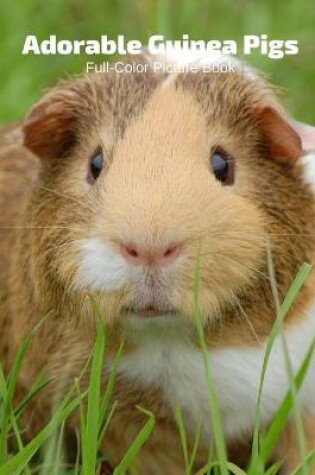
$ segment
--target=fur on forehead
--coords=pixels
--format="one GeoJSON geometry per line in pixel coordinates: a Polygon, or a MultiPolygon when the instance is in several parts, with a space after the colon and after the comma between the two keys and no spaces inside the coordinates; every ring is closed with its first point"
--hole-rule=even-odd
{"type": "Polygon", "coordinates": [[[292,125],[291,120],[287,115],[277,99],[277,90],[265,81],[262,76],[244,62],[230,56],[225,56],[219,52],[214,52],[206,55],[202,52],[177,48],[168,48],[165,53],[157,58],[144,51],[142,59],[151,64],[157,59],[166,65],[180,66],[185,68],[185,73],[172,73],[166,76],[164,83],[169,84],[173,82],[190,90],[201,105],[207,114],[212,126],[214,121],[218,121],[248,136],[252,132],[256,129],[253,138],[257,138],[257,130],[260,130],[264,142],[264,150],[268,150],[271,157],[283,162],[292,163],[303,154],[301,140],[297,129],[292,125]],[[229,73],[203,72],[204,66],[219,65],[233,65],[234,72],[229,73]],[[191,72],[191,67],[194,67],[194,72],[191,72]]]}
{"type": "MultiPolygon", "coordinates": [[[[149,98],[156,88],[164,89],[172,85],[172,81],[160,74],[155,74],[150,70],[145,74],[90,74],[57,86],[34,107],[24,124],[24,142],[27,147],[40,157],[49,159],[67,156],[80,137],[93,126],[99,129],[106,127],[110,120],[117,135],[121,136],[133,117],[145,109],[149,98]]],[[[260,132],[260,139],[264,139],[271,158],[290,163],[302,155],[301,140],[277,102],[273,90],[261,80],[249,74],[241,68],[232,73],[193,73],[189,72],[177,75],[174,80],[175,87],[180,87],[189,91],[209,117],[209,121],[223,122],[241,133],[260,132]]],[[[138,58],[139,62],[147,61],[146,57],[138,58]]],[[[167,112],[167,102],[164,108],[167,112]]]]}
{"type": "Polygon", "coordinates": [[[207,115],[209,124],[217,123],[222,124],[234,131],[257,142],[259,148],[263,145],[268,157],[283,162],[292,163],[303,154],[300,138],[291,125],[289,119],[276,98],[275,90],[260,79],[254,80],[241,70],[230,74],[220,73],[205,73],[201,72],[193,74],[189,73],[177,76],[176,82],[193,94],[207,115]]]}
{"type": "Polygon", "coordinates": [[[118,135],[122,135],[127,125],[143,108],[152,92],[162,79],[161,75],[150,72],[146,75],[140,74],[120,74],[113,71],[105,74],[93,73],[65,81],[56,86],[35,105],[23,123],[24,145],[41,158],[45,159],[62,158],[70,155],[73,148],[92,128],[99,131],[111,123],[111,128],[115,128],[118,135]]]}

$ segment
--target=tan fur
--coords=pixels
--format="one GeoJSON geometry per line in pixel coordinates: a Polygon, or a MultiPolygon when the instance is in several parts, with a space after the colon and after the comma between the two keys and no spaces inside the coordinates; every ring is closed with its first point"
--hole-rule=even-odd
{"type": "MultiPolygon", "coordinates": [[[[275,452],[275,457],[278,459],[283,460],[283,464],[284,468],[281,473],[284,475],[290,475],[302,463],[301,448],[298,439],[296,427],[294,421],[290,420],[282,436],[278,445],[279,447],[275,452]]],[[[306,454],[308,454],[315,448],[315,423],[314,416],[310,414],[305,414],[303,422],[306,454]]],[[[309,461],[308,470],[309,475],[315,475],[315,466],[314,461],[309,461]]]]}
{"type": "MultiPolygon", "coordinates": [[[[25,145],[42,159],[40,168],[37,158],[20,143],[18,126],[15,133],[4,131],[0,141],[0,290],[6,297],[1,319],[1,358],[8,372],[23,337],[49,312],[48,318],[36,334],[24,366],[19,390],[22,394],[29,389],[39,371],[45,368],[47,377],[60,382],[48,386],[31,409],[36,415],[28,425],[30,436],[48,419],[56,388],[68,387],[80,373],[92,348],[95,334],[93,314],[86,300],[87,292],[74,290],[73,279],[78,263],[77,240],[88,237],[92,230],[119,252],[121,242],[135,241],[157,249],[174,240],[183,244],[184,263],[170,290],[152,273],[158,305],[170,305],[189,322],[193,321],[194,294],[193,276],[199,254],[201,285],[199,304],[209,347],[257,345],[257,338],[263,341],[268,336],[276,314],[274,299],[268,275],[267,250],[271,249],[280,302],[284,297],[295,274],[304,261],[313,262],[315,213],[312,194],[302,182],[299,165],[296,161],[300,145],[298,138],[271,104],[276,103],[271,90],[260,82],[254,82],[242,74],[181,74],[168,84],[158,75],[117,75],[113,73],[83,77],[58,86],[36,106],[24,124],[25,145]],[[219,144],[235,157],[237,180],[233,189],[223,188],[214,178],[209,167],[210,150],[219,144]],[[106,169],[92,189],[86,180],[89,158],[100,144],[104,151],[106,169]],[[272,130],[266,123],[265,110],[272,114],[272,130]]],[[[103,448],[113,454],[113,462],[119,461],[145,420],[135,407],[138,403],[154,411],[157,419],[157,430],[138,456],[142,475],[163,473],[173,475],[184,473],[182,454],[172,413],[157,390],[148,391],[121,378],[117,383],[113,400],[118,400],[118,408],[103,448]]],[[[99,303],[107,329],[107,353],[112,356],[117,350],[121,339],[121,321],[126,307],[139,299],[139,289],[132,285],[113,292],[94,295],[99,303]]],[[[305,285],[287,321],[287,325],[299,317],[312,296],[313,276],[305,285]]],[[[198,467],[206,461],[206,447],[202,447],[198,459],[198,467]]],[[[134,351],[127,341],[124,352],[134,351]]]]}

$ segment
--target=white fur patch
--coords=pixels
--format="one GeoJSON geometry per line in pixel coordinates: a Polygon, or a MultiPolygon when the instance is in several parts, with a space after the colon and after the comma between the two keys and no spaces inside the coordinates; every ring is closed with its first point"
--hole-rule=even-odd
{"type": "MultiPolygon", "coordinates": [[[[138,346],[134,353],[122,358],[119,371],[126,377],[145,387],[158,388],[163,392],[166,400],[173,409],[178,402],[185,413],[186,422],[193,428],[200,415],[205,422],[204,435],[209,438],[211,431],[208,415],[209,402],[205,376],[204,362],[200,351],[190,344],[188,332],[182,322],[176,321],[168,328],[165,318],[163,318],[163,325],[159,326],[158,322],[152,319],[152,328],[149,322],[138,326],[131,323],[131,328],[126,328],[127,332],[138,346]]],[[[209,360],[211,364],[213,377],[222,417],[223,427],[226,437],[235,437],[252,430],[264,350],[264,345],[260,348],[237,348],[221,349],[209,352],[209,360]]],[[[268,424],[289,388],[281,337],[279,336],[274,344],[265,379],[262,403],[262,424],[268,424]]],[[[287,330],[286,336],[294,373],[298,370],[315,335],[315,304],[304,320],[287,330]]],[[[301,390],[300,397],[302,406],[315,413],[315,361],[313,361],[301,390]]]]}
{"type": "Polygon", "coordinates": [[[125,260],[120,254],[111,249],[104,240],[97,238],[92,238],[80,241],[80,260],[75,279],[75,287],[80,290],[84,289],[88,289],[105,292],[112,291],[121,287],[128,281],[129,270],[125,260]]]}
{"type": "Polygon", "coordinates": [[[175,63],[182,66],[191,64],[192,65],[200,65],[201,68],[204,65],[224,64],[229,63],[233,65],[238,69],[242,68],[244,64],[232,56],[228,56],[224,55],[218,51],[214,51],[210,53],[206,54],[199,51],[190,50],[186,51],[176,48],[172,49],[168,48],[165,54],[165,57],[167,61],[175,63]]]}
{"type": "Polygon", "coordinates": [[[304,168],[304,182],[311,186],[312,189],[315,193],[315,152],[307,155],[301,158],[301,162],[304,168]]]}

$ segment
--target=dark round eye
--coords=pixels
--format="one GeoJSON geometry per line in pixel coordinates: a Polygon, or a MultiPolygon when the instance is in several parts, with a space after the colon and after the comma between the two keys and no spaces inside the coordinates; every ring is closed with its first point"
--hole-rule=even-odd
{"type": "Polygon", "coordinates": [[[96,181],[100,174],[102,170],[103,166],[103,155],[101,150],[99,148],[92,157],[89,164],[89,172],[88,179],[92,184],[96,181]]]}
{"type": "Polygon", "coordinates": [[[216,179],[226,186],[234,184],[234,162],[233,158],[228,155],[225,151],[220,148],[215,148],[212,153],[210,160],[211,168],[213,172],[216,179]]]}

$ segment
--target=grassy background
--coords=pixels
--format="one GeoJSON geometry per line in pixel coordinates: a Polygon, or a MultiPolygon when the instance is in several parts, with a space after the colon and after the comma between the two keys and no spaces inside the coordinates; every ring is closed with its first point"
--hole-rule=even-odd
{"type": "Polygon", "coordinates": [[[138,38],[145,43],[148,36],[158,32],[171,39],[180,38],[183,33],[189,33],[193,39],[236,39],[240,45],[243,34],[259,34],[266,33],[270,39],[299,39],[300,54],[279,60],[272,60],[258,54],[249,56],[249,62],[269,75],[273,83],[285,89],[285,102],[291,111],[298,119],[314,123],[315,47],[315,0],[268,0],[264,2],[245,0],[223,0],[219,1],[199,0],[57,0],[49,2],[45,0],[25,0],[19,2],[10,0],[0,0],[0,122],[4,123],[21,118],[32,104],[40,97],[44,89],[53,85],[58,78],[62,78],[71,73],[78,73],[84,70],[86,60],[85,56],[21,56],[26,34],[36,34],[39,39],[47,39],[51,33],[66,39],[92,39],[104,34],[114,37],[119,34],[125,34],[128,40],[138,38]]]}

